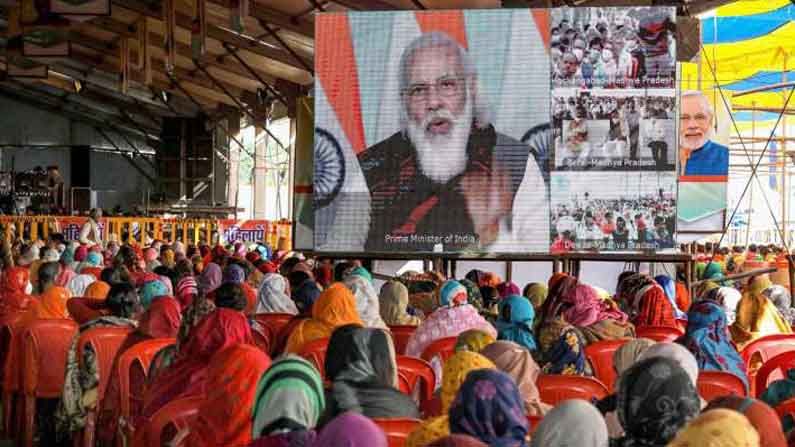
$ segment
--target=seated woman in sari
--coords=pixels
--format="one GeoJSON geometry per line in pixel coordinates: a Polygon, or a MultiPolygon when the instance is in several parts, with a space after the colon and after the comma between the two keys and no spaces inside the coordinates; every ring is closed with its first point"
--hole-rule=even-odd
{"type": "Polygon", "coordinates": [[[311,363],[300,357],[293,355],[286,355],[277,360],[260,379],[256,388],[257,392],[254,403],[252,435],[255,439],[250,447],[310,447],[316,438],[315,428],[325,408],[323,382],[318,372],[311,363]]]}
{"type": "Polygon", "coordinates": [[[688,316],[688,322],[685,335],[676,341],[683,345],[693,354],[697,361],[699,370],[706,371],[722,371],[731,373],[742,379],[748,389],[749,384],[745,364],[729,338],[725,314],[719,304],[709,301],[700,301],[692,306],[688,316]]]}
{"type": "Polygon", "coordinates": [[[533,336],[533,321],[535,316],[535,312],[529,301],[523,297],[516,295],[505,298],[500,304],[500,316],[496,323],[498,331],[498,339],[512,341],[529,351],[537,351],[537,345],[533,336]]]}
{"type": "Polygon", "coordinates": [[[381,287],[379,295],[379,308],[380,314],[384,322],[388,325],[396,325],[417,326],[422,322],[422,318],[408,314],[409,294],[407,287],[399,281],[388,281],[381,287]]]}
{"type": "Polygon", "coordinates": [[[343,283],[335,283],[323,291],[312,307],[312,318],[300,321],[295,327],[288,339],[285,352],[298,354],[305,344],[314,340],[330,337],[333,331],[338,327],[350,324],[363,325],[356,310],[355,298],[350,290],[343,283]]]}
{"type": "Polygon", "coordinates": [[[206,398],[199,408],[197,416],[189,426],[190,433],[184,445],[199,447],[232,446],[245,446],[252,442],[253,436],[253,421],[251,416],[255,407],[255,399],[257,392],[257,383],[271,364],[271,359],[254,346],[239,344],[225,348],[213,356],[210,361],[207,372],[206,398]]]}
{"type": "Polygon", "coordinates": [[[681,329],[675,317],[674,305],[669,300],[661,286],[651,277],[641,272],[627,277],[620,285],[618,293],[621,301],[630,317],[630,321],[637,327],[648,326],[657,326],[681,329]]]}
{"type": "MultiPolygon", "coordinates": [[[[140,342],[153,339],[175,338],[181,323],[180,303],[172,297],[159,297],[153,301],[147,310],[141,315],[137,329],[128,335],[120,347],[114,360],[112,370],[116,372],[111,377],[106,390],[97,419],[97,437],[100,446],[111,446],[115,445],[119,423],[126,425],[132,421],[120,421],[120,396],[118,364],[120,357],[140,342]]],[[[142,410],[139,403],[134,400],[130,402],[131,407],[130,411],[131,415],[136,416],[140,414],[142,410]]],[[[143,390],[146,384],[132,381],[129,386],[133,390],[143,390]]]]}
{"type": "Polygon", "coordinates": [[[33,298],[29,293],[32,288],[29,279],[29,269],[22,267],[12,267],[7,269],[3,272],[2,281],[0,284],[0,317],[6,318],[8,317],[21,316],[28,308],[33,298]]]}
{"type": "Polygon", "coordinates": [[[367,271],[361,267],[356,269],[344,280],[344,284],[349,288],[354,295],[356,303],[356,310],[365,327],[386,329],[387,325],[381,317],[379,309],[379,298],[373,287],[367,271]]]}
{"type": "Polygon", "coordinates": [[[750,279],[741,299],[737,305],[736,318],[730,329],[732,339],[740,351],[752,341],[767,335],[778,334],[792,334],[792,328],[786,323],[774,304],[762,292],[772,285],[767,275],[762,275],[750,279]]]}
{"type": "Polygon", "coordinates": [[[541,308],[541,316],[537,331],[537,340],[539,347],[539,352],[536,357],[543,366],[542,371],[547,374],[592,375],[592,370],[585,356],[584,349],[586,345],[584,338],[578,329],[567,321],[563,314],[568,305],[562,297],[573,295],[578,284],[577,278],[566,275],[557,275],[551,279],[549,293],[541,308]]]}
{"type": "MultiPolygon", "coordinates": [[[[106,300],[111,315],[101,317],[81,325],[79,333],[74,336],[68,353],[66,372],[60,403],[55,415],[56,428],[59,438],[68,439],[71,433],[84,428],[88,411],[97,406],[97,391],[100,373],[95,351],[90,345],[85,346],[83,352],[78,352],[77,346],[80,335],[89,329],[100,327],[123,327],[134,328],[138,325],[136,320],[142,309],[139,298],[134,288],[128,284],[116,284],[111,290],[106,300]],[[78,356],[82,357],[79,362],[78,356]]],[[[110,370],[105,373],[110,375],[110,370]]]]}
{"type": "Polygon", "coordinates": [[[541,372],[541,368],[533,359],[529,352],[516,343],[509,341],[497,341],[487,346],[480,351],[481,355],[491,360],[499,370],[509,375],[517,385],[523,402],[523,410],[525,414],[535,416],[542,416],[550,410],[551,406],[542,402],[536,382],[541,372]]]}
{"type": "Polygon", "coordinates": [[[416,405],[409,395],[402,393],[397,389],[398,381],[396,358],[391,338],[384,330],[373,328],[365,328],[355,325],[346,325],[336,329],[330,338],[324,366],[326,378],[333,383],[326,399],[326,411],[319,425],[347,411],[354,411],[371,418],[419,418],[419,412],[416,405]]]}
{"type": "Polygon", "coordinates": [[[479,329],[496,338],[497,332],[495,328],[482,317],[472,305],[468,304],[468,296],[466,288],[457,281],[449,280],[442,284],[435,295],[439,307],[423,321],[409,339],[406,350],[408,356],[420,357],[424,350],[435,340],[448,337],[457,337],[460,333],[470,329],[479,329]]]}
{"type": "Polygon", "coordinates": [[[144,400],[143,418],[149,418],[165,404],[175,399],[198,395],[204,392],[207,378],[207,370],[210,358],[216,353],[227,347],[242,343],[255,345],[247,318],[240,311],[226,308],[218,308],[204,318],[191,330],[183,346],[180,346],[173,363],[166,369],[157,375],[147,388],[144,400]]]}
{"type": "Polygon", "coordinates": [[[496,370],[496,366],[487,358],[477,353],[465,351],[457,353],[448,359],[444,366],[444,371],[441,389],[441,415],[424,420],[409,436],[406,443],[406,447],[423,447],[432,442],[450,435],[449,412],[456,395],[469,373],[475,370],[489,369],[496,370]]]}

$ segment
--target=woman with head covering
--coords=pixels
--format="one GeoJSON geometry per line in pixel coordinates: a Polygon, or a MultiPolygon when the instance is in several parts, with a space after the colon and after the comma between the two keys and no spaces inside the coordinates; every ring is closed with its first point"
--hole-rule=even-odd
{"type": "MultiPolygon", "coordinates": [[[[768,405],[774,408],[783,402],[794,397],[795,397],[795,369],[791,368],[786,370],[785,378],[771,382],[764,391],[759,398],[768,405]]],[[[784,431],[788,433],[792,432],[795,427],[795,420],[792,415],[787,415],[781,418],[781,422],[783,426],[784,431]]]]}
{"type": "Polygon", "coordinates": [[[571,446],[584,447],[607,447],[609,442],[608,431],[604,420],[598,410],[588,402],[578,399],[573,399],[562,402],[549,412],[534,430],[532,437],[531,447],[571,446]]]}
{"type": "Polygon", "coordinates": [[[681,345],[676,343],[663,342],[659,342],[654,344],[641,353],[636,363],[655,357],[662,357],[673,361],[679,365],[687,374],[694,386],[696,386],[699,373],[698,364],[693,354],[681,345]]]}
{"type": "Polygon", "coordinates": [[[252,435],[255,440],[250,447],[309,447],[316,438],[315,428],[325,408],[323,383],[318,371],[306,360],[296,355],[286,355],[277,360],[260,379],[256,388],[252,421],[252,435]]]}
{"type": "Polygon", "coordinates": [[[333,331],[338,327],[350,324],[356,324],[363,326],[356,310],[355,298],[349,289],[342,283],[334,283],[320,294],[318,299],[312,307],[312,319],[303,320],[296,325],[288,339],[284,352],[291,353],[299,353],[305,344],[314,340],[330,337],[333,331]]]}
{"type": "Polygon", "coordinates": [[[54,281],[58,274],[60,267],[58,263],[44,263],[39,270],[39,280],[38,289],[43,291],[37,298],[31,301],[27,311],[24,314],[19,324],[25,324],[35,319],[60,319],[69,318],[69,314],[66,306],[67,302],[71,296],[68,290],[62,287],[55,285],[54,281]]]}
{"type": "Polygon", "coordinates": [[[666,296],[662,288],[652,278],[652,282],[640,288],[630,300],[630,314],[633,315],[632,321],[636,327],[649,326],[659,326],[676,328],[680,327],[676,320],[674,306],[666,296]]]}
{"type": "Polygon", "coordinates": [[[597,290],[589,285],[578,283],[574,289],[567,294],[560,297],[562,304],[562,316],[569,323],[577,327],[587,343],[604,340],[611,340],[632,337],[634,336],[634,326],[629,322],[626,314],[619,310],[612,300],[604,300],[599,297],[597,290]]]}
{"type": "Polygon", "coordinates": [[[524,288],[523,294],[531,303],[536,311],[538,312],[543,304],[547,297],[548,290],[545,284],[539,283],[530,283],[524,288]]]}
{"type": "Polygon", "coordinates": [[[491,446],[504,447],[527,447],[526,438],[529,430],[528,421],[524,413],[524,405],[518,389],[511,377],[500,371],[489,369],[470,371],[461,387],[449,411],[449,423],[451,433],[469,435],[477,438],[491,446]]]}
{"type": "Polygon", "coordinates": [[[423,447],[432,442],[450,435],[449,416],[449,410],[461,386],[470,372],[479,369],[496,369],[495,365],[488,359],[480,354],[465,351],[456,353],[444,365],[444,372],[442,376],[441,391],[441,415],[424,421],[408,437],[405,447],[423,447]]]}
{"type": "Polygon", "coordinates": [[[0,317],[9,317],[14,315],[18,315],[27,310],[33,297],[29,295],[31,286],[29,280],[29,270],[23,267],[12,267],[7,269],[3,272],[2,279],[0,283],[0,317]]]}
{"type": "Polygon", "coordinates": [[[564,318],[563,313],[566,307],[563,297],[573,295],[578,283],[576,278],[563,274],[555,274],[550,280],[551,285],[548,296],[542,305],[540,321],[538,325],[536,338],[543,361],[543,372],[550,374],[583,375],[592,375],[591,369],[585,357],[584,348],[586,343],[580,332],[564,318]]]}
{"type": "Polygon", "coordinates": [[[764,290],[772,285],[767,275],[762,275],[751,279],[737,306],[736,319],[730,327],[732,339],[740,351],[750,342],[767,335],[778,334],[789,334],[793,332],[791,326],[785,322],[773,303],[763,294],[764,290]]]}
{"type": "Polygon", "coordinates": [[[345,325],[334,330],[329,342],[324,366],[326,379],[332,381],[332,387],[326,398],[326,410],[322,421],[327,421],[346,411],[353,411],[371,418],[419,418],[419,412],[412,398],[397,389],[398,384],[397,367],[394,349],[391,338],[384,330],[373,328],[364,328],[354,325],[345,325]]]}
{"type": "Polygon", "coordinates": [[[78,341],[81,334],[90,329],[101,327],[122,327],[134,329],[138,324],[135,319],[141,311],[141,304],[134,288],[128,284],[117,284],[111,290],[106,300],[110,315],[100,317],[87,323],[81,324],[79,332],[73,337],[67,356],[66,371],[60,401],[54,417],[56,430],[59,435],[60,439],[67,439],[70,433],[80,430],[85,426],[88,410],[98,404],[96,391],[99,384],[99,365],[96,353],[92,345],[86,345],[80,353],[78,349],[78,341]]]}
{"type": "Polygon", "coordinates": [[[722,266],[716,262],[710,262],[705,265],[702,275],[701,280],[708,280],[720,283],[724,278],[722,266]]]}
{"type": "Polygon", "coordinates": [[[675,281],[675,293],[676,307],[682,311],[687,312],[691,305],[691,301],[690,290],[686,285],[684,281],[675,281]]]}
{"type": "Polygon", "coordinates": [[[380,314],[384,322],[388,325],[405,325],[416,326],[423,322],[421,318],[408,314],[409,294],[407,287],[398,281],[388,281],[381,287],[379,295],[379,308],[380,314]]]}
{"type": "Polygon", "coordinates": [[[443,283],[436,293],[437,301],[440,307],[435,311],[426,317],[409,339],[406,350],[408,356],[420,357],[424,350],[435,340],[448,337],[457,337],[460,333],[470,329],[476,329],[481,330],[496,338],[497,332],[493,326],[480,316],[475,308],[467,303],[468,295],[466,290],[458,281],[450,280],[443,283]]]}
{"type": "Polygon", "coordinates": [[[541,370],[528,351],[517,344],[509,341],[497,341],[487,346],[480,351],[481,355],[491,360],[497,368],[510,376],[515,382],[521,395],[524,404],[523,411],[526,415],[542,416],[550,410],[551,406],[542,402],[539,393],[536,383],[541,370]]]}
{"type": "Polygon", "coordinates": [[[786,287],[774,284],[763,291],[763,293],[775,306],[787,324],[791,326],[795,321],[795,309],[792,308],[791,297],[786,287]]]}
{"type": "Polygon", "coordinates": [[[664,447],[688,421],[696,417],[700,409],[700,400],[694,384],[686,371],[673,360],[663,357],[652,357],[640,361],[629,369],[618,379],[617,406],[618,417],[625,432],[624,436],[610,443],[615,447],[632,447],[637,446],[664,447]]]}
{"type": "Polygon", "coordinates": [[[496,323],[498,331],[498,339],[512,341],[516,343],[529,351],[533,351],[537,350],[537,346],[533,336],[533,322],[535,315],[533,308],[528,300],[518,295],[513,295],[502,300],[500,304],[500,316],[496,323]]]}
{"type": "Polygon", "coordinates": [[[193,264],[187,259],[182,259],[176,263],[175,270],[177,279],[176,284],[175,297],[179,302],[182,308],[185,309],[191,304],[198,294],[198,286],[195,278],[193,275],[193,264]]]}
{"type": "MultiPolygon", "coordinates": [[[[126,337],[119,349],[114,360],[112,370],[116,372],[111,375],[97,417],[97,435],[102,445],[113,445],[117,436],[119,419],[121,411],[118,364],[120,358],[130,349],[142,341],[159,338],[175,338],[181,322],[180,305],[173,297],[162,297],[153,301],[150,306],[140,317],[137,329],[126,337]]],[[[143,389],[146,385],[145,381],[136,381],[136,376],[130,376],[132,381],[129,385],[131,389],[143,389]]],[[[131,415],[138,415],[141,411],[140,404],[134,399],[131,403],[131,415]]]]}
{"type": "Polygon", "coordinates": [[[199,294],[207,296],[222,284],[223,274],[219,265],[214,263],[208,263],[205,267],[197,281],[198,284],[199,294]]]}
{"type": "Polygon", "coordinates": [[[706,412],[721,408],[735,411],[745,416],[754,427],[759,435],[760,441],[759,445],[766,447],[787,447],[787,441],[784,435],[781,423],[775,410],[763,402],[749,397],[731,396],[725,396],[713,399],[704,410],[706,412]]]}
{"type": "MultiPolygon", "coordinates": [[[[620,377],[625,371],[635,364],[641,355],[650,347],[655,344],[655,341],[643,338],[629,340],[625,343],[613,353],[613,368],[616,373],[616,377],[620,377]]],[[[597,402],[596,405],[600,412],[604,414],[610,438],[618,438],[623,436],[624,432],[616,414],[617,406],[617,394],[612,394],[607,397],[597,402]]]]}
{"type": "Polygon", "coordinates": [[[163,282],[158,280],[146,282],[140,290],[141,302],[144,308],[148,308],[153,301],[157,298],[165,296],[169,296],[168,290],[163,282]]]}
{"type": "Polygon", "coordinates": [[[772,445],[760,443],[760,435],[748,419],[740,413],[725,409],[716,409],[703,413],[680,431],[668,446],[673,447],[689,447],[693,446],[706,447],[756,447],[772,445]]]}
{"type": "Polygon", "coordinates": [[[387,438],[383,430],[379,427],[370,419],[354,412],[348,412],[338,416],[326,425],[319,434],[312,447],[324,447],[328,446],[341,447],[388,447],[387,438]]]}
{"type": "Polygon", "coordinates": [[[111,287],[109,284],[103,281],[95,281],[88,286],[85,290],[84,295],[87,298],[98,300],[105,300],[109,291],[110,291],[111,287]]]}
{"type": "Polygon", "coordinates": [[[657,275],[654,279],[662,288],[666,297],[672,305],[676,319],[683,320],[687,319],[687,314],[682,310],[679,309],[677,305],[677,291],[676,282],[670,277],[666,275],[657,275]]]}
{"type": "MultiPolygon", "coordinates": [[[[244,269],[239,265],[230,263],[223,273],[222,284],[226,284],[228,283],[240,285],[246,299],[246,305],[244,311],[245,314],[250,315],[254,313],[257,305],[257,291],[253,289],[250,285],[245,282],[246,275],[244,269]]],[[[214,299],[215,297],[211,293],[210,298],[214,299]]]]}
{"type": "Polygon", "coordinates": [[[311,315],[312,307],[319,296],[321,292],[320,288],[310,275],[302,271],[295,271],[290,273],[287,277],[291,292],[291,297],[297,307],[299,314],[307,315],[311,315]]]}
{"type": "Polygon", "coordinates": [[[243,314],[235,310],[220,308],[203,318],[199,324],[191,330],[185,344],[179,348],[179,353],[170,367],[160,373],[146,389],[142,416],[146,419],[150,417],[165,404],[177,398],[195,396],[205,391],[208,362],[213,355],[227,347],[242,343],[254,345],[248,321],[243,314]]]}
{"type": "Polygon", "coordinates": [[[246,446],[253,440],[253,423],[252,416],[256,394],[256,385],[271,363],[271,359],[256,347],[243,344],[228,347],[211,357],[207,371],[206,397],[199,408],[197,416],[189,426],[190,432],[186,445],[211,447],[220,446],[246,446]]]}
{"type": "Polygon", "coordinates": [[[512,296],[520,295],[521,291],[516,284],[510,281],[506,281],[499,284],[497,288],[499,294],[502,299],[512,296]]]}
{"type": "Polygon", "coordinates": [[[463,279],[458,281],[467,291],[467,299],[468,303],[477,309],[479,313],[483,314],[484,310],[484,306],[483,297],[479,287],[473,282],[467,279],[463,279]]]}
{"type": "Polygon", "coordinates": [[[745,364],[730,339],[725,316],[721,307],[716,303],[709,301],[702,301],[693,305],[688,315],[688,322],[686,332],[677,342],[686,347],[695,356],[699,370],[710,371],[722,371],[729,372],[742,379],[748,389],[749,384],[745,364]]]}
{"type": "Polygon", "coordinates": [[[265,275],[258,293],[258,300],[256,310],[256,314],[265,313],[285,313],[295,315],[299,313],[297,307],[290,297],[288,291],[288,281],[282,276],[275,273],[265,275]]]}
{"type": "Polygon", "coordinates": [[[85,297],[85,292],[88,286],[98,280],[93,275],[81,273],[73,278],[69,283],[67,287],[72,297],[85,297]]]}
{"type": "Polygon", "coordinates": [[[344,284],[351,290],[354,295],[356,302],[356,309],[365,327],[370,327],[386,329],[387,325],[380,316],[379,303],[378,296],[367,276],[362,273],[367,271],[362,268],[357,268],[344,280],[344,284]]]}
{"type": "Polygon", "coordinates": [[[465,331],[458,335],[455,348],[455,352],[466,351],[475,352],[477,353],[487,346],[495,342],[497,340],[487,333],[476,329],[465,331]]]}
{"type": "Polygon", "coordinates": [[[733,324],[736,319],[736,312],[738,303],[742,299],[742,295],[740,291],[732,287],[717,287],[710,289],[702,296],[701,300],[714,302],[721,306],[725,313],[728,325],[733,324]]]}

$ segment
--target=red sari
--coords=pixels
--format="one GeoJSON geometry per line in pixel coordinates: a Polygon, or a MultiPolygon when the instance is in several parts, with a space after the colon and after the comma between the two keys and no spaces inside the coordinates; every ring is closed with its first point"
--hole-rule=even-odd
{"type": "Polygon", "coordinates": [[[662,288],[656,285],[649,288],[639,299],[639,312],[633,322],[636,327],[651,326],[662,326],[675,328],[679,328],[675,316],[673,306],[667,298],[662,288]]]}
{"type": "Polygon", "coordinates": [[[190,427],[189,441],[184,445],[203,447],[228,446],[247,446],[252,440],[252,416],[258,381],[271,364],[271,359],[260,350],[252,346],[239,344],[222,351],[212,357],[207,374],[207,392],[206,399],[199,409],[198,417],[190,427]]]}
{"type": "Polygon", "coordinates": [[[175,362],[167,370],[163,371],[147,389],[144,404],[143,417],[149,418],[166,403],[178,398],[195,396],[204,392],[207,379],[207,369],[211,356],[227,347],[242,343],[255,345],[247,318],[240,312],[229,309],[221,308],[207,315],[190,333],[186,342],[182,347],[175,362]]]}
{"type": "MultiPolygon", "coordinates": [[[[113,445],[117,434],[119,418],[121,411],[119,382],[118,361],[124,353],[135,345],[146,340],[160,338],[175,338],[181,323],[180,305],[176,300],[170,297],[162,297],[153,300],[148,310],[141,316],[137,330],[129,335],[122,344],[114,360],[113,369],[114,373],[111,377],[104,397],[101,403],[97,426],[98,440],[107,445],[113,445]]],[[[130,390],[142,390],[147,384],[130,382],[130,390]]],[[[131,407],[131,415],[136,416],[142,412],[139,404],[139,408],[131,407]]]]}
{"type": "Polygon", "coordinates": [[[6,317],[26,311],[34,298],[24,292],[29,281],[29,269],[22,267],[14,267],[6,270],[0,283],[0,317],[6,317]]]}

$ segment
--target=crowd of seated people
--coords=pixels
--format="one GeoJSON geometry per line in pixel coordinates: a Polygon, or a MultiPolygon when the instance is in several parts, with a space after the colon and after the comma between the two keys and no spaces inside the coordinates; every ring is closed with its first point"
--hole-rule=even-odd
{"type": "MultiPolygon", "coordinates": [[[[448,278],[438,272],[410,272],[387,281],[378,280],[360,261],[305,257],[299,253],[273,250],[265,244],[197,245],[156,241],[149,246],[126,245],[86,246],[54,235],[44,242],[5,241],[1,251],[0,310],[3,398],[14,415],[4,415],[6,439],[32,429],[34,445],[65,446],[85,438],[99,446],[175,445],[180,446],[594,446],[795,446],[795,419],[783,409],[795,395],[795,358],[761,388],[756,378],[771,356],[750,353],[767,337],[780,337],[778,354],[794,351],[793,316],[788,288],[773,283],[768,275],[726,279],[747,261],[759,261],[751,248],[699,256],[698,283],[689,288],[680,278],[629,271],[618,276],[613,294],[563,272],[521,287],[492,273],[473,269],[461,278],[448,278]],[[20,365],[31,352],[20,335],[44,320],[75,322],[63,354],[46,359],[64,363],[60,396],[38,398],[32,419],[18,417],[24,394],[5,385],[25,380],[20,365]],[[736,391],[716,394],[703,384],[717,372],[735,380],[736,391]],[[110,354],[85,340],[103,331],[123,334],[110,354]],[[145,370],[134,376],[126,371],[130,358],[147,351],[145,370]],[[552,379],[579,384],[562,397],[548,388],[552,379]],[[606,366],[592,353],[608,346],[606,366]],[[172,423],[168,431],[161,426],[164,418],[172,423]]],[[[43,353],[54,340],[43,340],[38,347],[43,353]]]]}

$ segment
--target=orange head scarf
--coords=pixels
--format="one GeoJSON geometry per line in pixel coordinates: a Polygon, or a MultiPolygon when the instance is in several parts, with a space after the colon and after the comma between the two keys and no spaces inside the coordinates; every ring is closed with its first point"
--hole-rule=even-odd
{"type": "Polygon", "coordinates": [[[256,347],[240,344],[226,349],[213,356],[209,362],[206,399],[199,409],[198,417],[192,425],[189,445],[200,446],[245,446],[252,442],[252,416],[258,381],[271,364],[271,359],[256,347]]]}
{"type": "Polygon", "coordinates": [[[0,286],[0,316],[4,316],[27,309],[30,304],[31,296],[25,293],[25,289],[29,283],[29,269],[22,267],[14,267],[7,270],[3,276],[0,286]]]}
{"type": "Polygon", "coordinates": [[[335,328],[350,324],[356,324],[364,326],[356,310],[355,298],[350,290],[343,283],[335,283],[322,292],[312,307],[312,318],[300,323],[289,337],[286,349],[286,353],[298,353],[305,343],[315,340],[329,337],[335,328]]]}
{"type": "Polygon", "coordinates": [[[94,299],[101,300],[105,300],[110,290],[110,285],[102,281],[95,281],[89,285],[86,289],[84,293],[84,297],[94,299]]]}
{"type": "Polygon", "coordinates": [[[45,319],[49,319],[70,318],[66,307],[66,303],[70,297],[69,291],[63,287],[53,286],[40,296],[38,302],[34,304],[31,308],[36,318],[45,319]]]}

